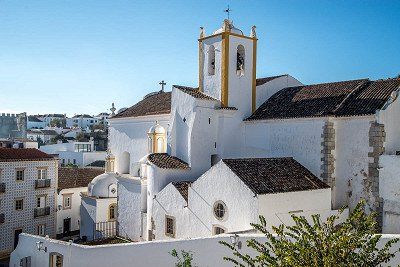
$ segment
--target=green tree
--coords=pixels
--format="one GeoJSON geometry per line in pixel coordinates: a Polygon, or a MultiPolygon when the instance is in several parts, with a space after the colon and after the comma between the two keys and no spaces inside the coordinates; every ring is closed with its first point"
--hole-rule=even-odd
{"type": "Polygon", "coordinates": [[[175,267],[195,267],[195,265],[192,265],[193,257],[193,253],[189,251],[189,252],[182,250],[181,251],[181,257],[178,253],[177,250],[173,249],[170,253],[175,259],[176,257],[177,262],[175,263],[175,267]]]}
{"type": "Polygon", "coordinates": [[[87,141],[87,137],[86,139],[85,136],[83,132],[81,132],[77,134],[75,139],[77,139],[75,140],[79,142],[83,142],[87,141]]]}
{"type": "Polygon", "coordinates": [[[50,126],[53,127],[65,127],[66,123],[65,119],[61,119],[55,118],[50,121],[50,126]]]}
{"type": "Polygon", "coordinates": [[[247,246],[255,251],[255,256],[240,253],[237,248],[227,242],[221,241],[220,243],[231,249],[233,253],[233,257],[224,257],[224,259],[231,262],[237,266],[270,266],[297,267],[302,266],[319,267],[348,266],[352,267],[359,266],[379,266],[383,263],[387,263],[394,257],[398,250],[394,251],[392,245],[398,242],[400,239],[393,239],[385,243],[381,249],[376,246],[382,235],[375,234],[377,226],[375,213],[367,215],[364,211],[365,204],[362,200],[356,207],[345,222],[338,224],[337,221],[340,215],[332,215],[325,222],[321,222],[320,215],[312,215],[312,223],[308,222],[306,217],[291,215],[295,225],[291,226],[281,225],[277,227],[273,227],[271,233],[268,229],[265,219],[260,215],[260,224],[251,224],[255,229],[266,235],[267,241],[263,243],[253,239],[247,240],[247,246]]]}

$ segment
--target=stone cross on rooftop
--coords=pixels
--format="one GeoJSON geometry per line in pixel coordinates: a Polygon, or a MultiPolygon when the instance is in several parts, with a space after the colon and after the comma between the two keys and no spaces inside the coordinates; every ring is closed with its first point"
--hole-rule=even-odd
{"type": "Polygon", "coordinates": [[[226,8],[225,10],[223,11],[227,13],[228,21],[230,18],[230,12],[232,11],[229,6],[228,4],[227,10],[226,8]]]}
{"type": "Polygon", "coordinates": [[[166,84],[163,79],[159,84],[161,85],[161,91],[164,92],[164,87],[166,84]]]}

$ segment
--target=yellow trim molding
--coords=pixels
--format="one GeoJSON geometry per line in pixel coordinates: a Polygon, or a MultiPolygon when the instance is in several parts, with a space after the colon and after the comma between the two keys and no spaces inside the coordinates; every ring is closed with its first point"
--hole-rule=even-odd
{"type": "Polygon", "coordinates": [[[254,38],[253,43],[253,57],[252,76],[252,112],[254,113],[256,109],[256,65],[257,55],[256,57],[257,51],[257,40],[258,39],[254,38]]]}
{"type": "Polygon", "coordinates": [[[203,91],[203,76],[204,62],[203,49],[203,45],[201,40],[199,38],[199,89],[202,93],[203,91]]]}
{"type": "Polygon", "coordinates": [[[221,97],[222,107],[228,107],[228,87],[229,67],[229,34],[225,32],[222,35],[222,49],[221,80],[221,97]]]}

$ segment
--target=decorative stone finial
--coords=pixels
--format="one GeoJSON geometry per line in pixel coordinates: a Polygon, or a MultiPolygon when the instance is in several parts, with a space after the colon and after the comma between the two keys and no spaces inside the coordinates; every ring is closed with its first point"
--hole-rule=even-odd
{"type": "Polygon", "coordinates": [[[203,27],[200,27],[200,34],[199,38],[204,38],[205,36],[205,31],[203,27]]]}
{"type": "Polygon", "coordinates": [[[230,32],[231,28],[231,23],[229,19],[225,19],[223,23],[222,30],[223,28],[223,32],[230,32]]]}
{"type": "Polygon", "coordinates": [[[254,24],[251,29],[251,32],[250,37],[255,38],[257,37],[256,32],[256,27],[254,24]]]}

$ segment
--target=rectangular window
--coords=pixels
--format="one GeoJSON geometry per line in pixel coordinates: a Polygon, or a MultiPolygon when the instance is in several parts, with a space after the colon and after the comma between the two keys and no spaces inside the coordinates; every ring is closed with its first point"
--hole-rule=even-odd
{"type": "Polygon", "coordinates": [[[24,181],[24,169],[18,169],[20,170],[16,170],[16,181],[24,181]]]}
{"type": "Polygon", "coordinates": [[[46,204],[46,196],[44,195],[40,196],[37,196],[37,206],[35,207],[40,208],[45,208],[46,204]]]}
{"type": "Polygon", "coordinates": [[[65,165],[65,159],[62,159],[62,165],[65,165]]]}
{"type": "Polygon", "coordinates": [[[38,179],[47,179],[47,169],[41,168],[42,169],[38,169],[38,179]]]}
{"type": "Polygon", "coordinates": [[[72,194],[63,194],[63,209],[71,209],[72,203],[72,194]]]}
{"type": "Polygon", "coordinates": [[[171,216],[166,215],[165,218],[165,235],[171,237],[175,238],[175,218],[171,216]]]}
{"type": "Polygon", "coordinates": [[[41,225],[37,225],[37,235],[44,236],[45,236],[45,224],[39,224],[41,225]]]}
{"type": "Polygon", "coordinates": [[[15,210],[16,210],[18,211],[23,210],[23,199],[16,199],[15,202],[15,210]]]}
{"type": "Polygon", "coordinates": [[[76,159],[73,159],[73,164],[76,165],[76,159]]]}

